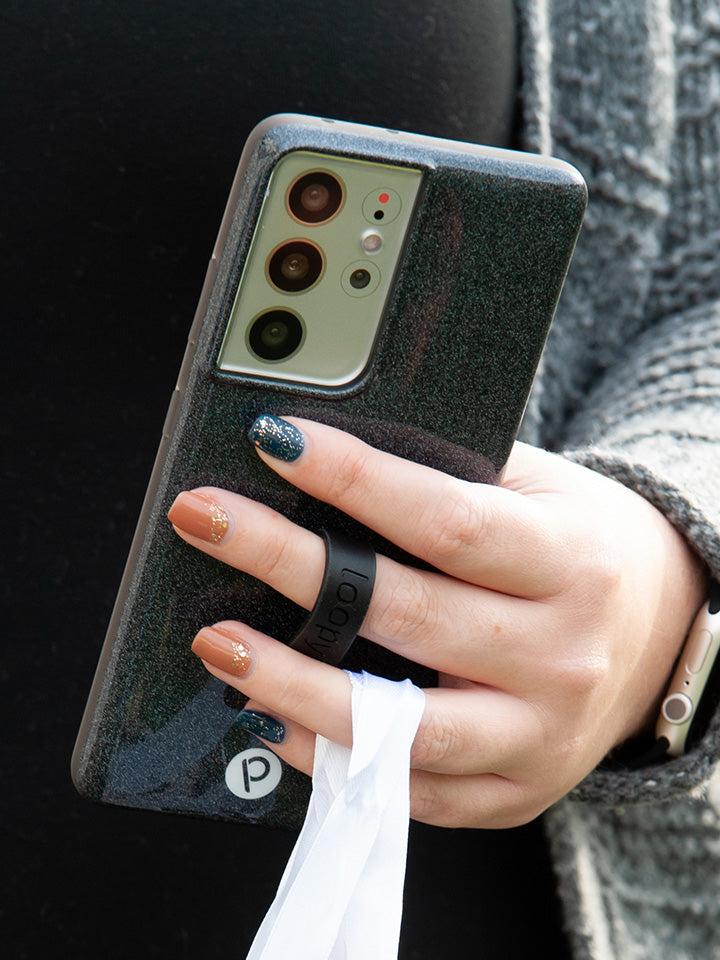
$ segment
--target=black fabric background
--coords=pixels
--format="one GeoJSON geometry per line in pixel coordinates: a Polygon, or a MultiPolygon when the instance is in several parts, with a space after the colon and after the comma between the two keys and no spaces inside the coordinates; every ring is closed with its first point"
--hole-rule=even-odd
{"type": "MultiPolygon", "coordinates": [[[[502,142],[512,117],[512,36],[504,2],[342,3],[279,3],[75,0],[26,3],[9,0],[2,15],[2,136],[3,396],[2,437],[5,564],[2,583],[4,643],[0,675],[3,707],[2,826],[3,891],[0,897],[0,941],[7,958],[243,957],[270,902],[295,837],[287,833],[91,805],[76,796],[69,777],[70,755],[230,182],[245,138],[254,122],[275,111],[294,110],[485,142],[502,142]]],[[[526,956],[529,948],[561,958],[553,883],[538,825],[501,833],[444,831],[412,824],[401,958],[526,956]]]]}

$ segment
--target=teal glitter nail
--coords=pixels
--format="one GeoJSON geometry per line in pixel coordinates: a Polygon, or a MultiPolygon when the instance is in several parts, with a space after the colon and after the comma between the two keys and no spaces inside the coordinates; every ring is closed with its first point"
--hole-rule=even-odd
{"type": "Polygon", "coordinates": [[[304,438],[302,433],[297,427],[278,417],[270,414],[264,414],[257,418],[251,427],[248,435],[250,439],[259,449],[277,459],[287,462],[292,462],[298,459],[304,448],[304,438]]]}
{"type": "Polygon", "coordinates": [[[266,714],[251,710],[242,710],[237,717],[234,723],[246,731],[272,743],[279,744],[284,741],[286,733],[285,727],[281,722],[266,714]]]}

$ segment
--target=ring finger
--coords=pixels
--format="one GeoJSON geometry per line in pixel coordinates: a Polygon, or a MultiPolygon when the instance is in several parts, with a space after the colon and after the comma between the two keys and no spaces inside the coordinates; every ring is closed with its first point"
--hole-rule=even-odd
{"type": "MultiPolygon", "coordinates": [[[[212,674],[260,704],[273,721],[263,732],[282,730],[282,736],[264,737],[275,751],[293,765],[307,772],[311,772],[315,733],[347,747],[352,745],[351,695],[349,679],[343,670],[312,660],[241,623],[226,621],[199,631],[192,648],[212,674]]],[[[411,767],[431,772],[458,775],[494,774],[506,777],[518,776],[536,751],[542,735],[541,721],[532,707],[525,701],[492,688],[476,685],[458,689],[436,688],[426,691],[425,709],[411,752],[411,767]]],[[[263,737],[262,728],[252,731],[263,737]]]]}

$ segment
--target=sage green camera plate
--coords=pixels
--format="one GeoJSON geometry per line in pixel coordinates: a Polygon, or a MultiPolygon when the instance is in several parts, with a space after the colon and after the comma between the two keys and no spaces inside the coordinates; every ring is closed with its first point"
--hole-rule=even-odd
{"type": "Polygon", "coordinates": [[[360,377],[368,365],[405,240],[422,179],[421,170],[295,150],[279,161],[271,176],[218,359],[220,370],[288,382],[333,387],[345,386],[360,377]],[[343,188],[343,202],[335,215],[320,224],[301,223],[292,216],[286,200],[291,187],[303,174],[320,171],[336,176],[343,188]],[[267,262],[278,247],[290,240],[304,240],[316,246],[324,257],[321,277],[307,290],[291,293],[278,289],[268,277],[267,262]],[[271,361],[258,356],[250,346],[249,333],[255,322],[269,310],[285,310],[297,316],[304,330],[297,348],[286,358],[271,361]],[[358,269],[367,270],[371,278],[366,287],[354,288],[349,277],[358,269]],[[366,249],[370,235],[380,237],[380,247],[373,253],[366,249]]]}

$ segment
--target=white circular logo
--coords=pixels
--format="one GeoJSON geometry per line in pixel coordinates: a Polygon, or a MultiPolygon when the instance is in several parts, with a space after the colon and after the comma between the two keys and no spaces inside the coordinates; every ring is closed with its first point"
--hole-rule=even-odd
{"type": "Polygon", "coordinates": [[[236,755],[227,766],[225,773],[225,781],[228,788],[233,794],[243,799],[250,800],[259,799],[271,793],[279,784],[282,774],[282,763],[271,751],[255,748],[246,750],[236,755]]]}

